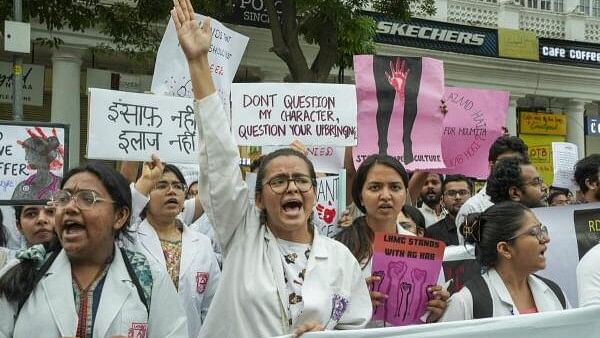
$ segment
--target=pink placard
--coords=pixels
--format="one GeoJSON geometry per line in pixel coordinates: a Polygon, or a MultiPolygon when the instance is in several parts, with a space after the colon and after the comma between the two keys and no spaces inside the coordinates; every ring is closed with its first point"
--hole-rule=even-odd
{"type": "Polygon", "coordinates": [[[426,313],[426,305],[429,300],[428,286],[436,286],[441,269],[445,246],[444,242],[426,238],[384,233],[375,233],[372,275],[380,277],[380,281],[372,284],[370,291],[382,292],[388,296],[384,304],[373,309],[373,320],[383,320],[388,323],[398,326],[422,323],[421,317],[426,313]]]}
{"type": "Polygon", "coordinates": [[[440,108],[444,88],[443,65],[441,61],[429,58],[417,58],[390,56],[356,55],[354,59],[354,64],[358,111],[358,144],[353,150],[354,163],[356,167],[371,154],[384,153],[395,157],[403,163],[408,170],[445,168],[441,146],[441,135],[443,115],[440,108]]]}
{"type": "Polygon", "coordinates": [[[509,98],[509,93],[504,91],[454,87],[446,87],[445,99],[448,111],[443,121],[442,138],[442,148],[443,158],[447,168],[438,171],[447,174],[460,174],[485,180],[489,174],[488,161],[489,149],[496,139],[503,134],[502,128],[505,124],[509,98]]]}

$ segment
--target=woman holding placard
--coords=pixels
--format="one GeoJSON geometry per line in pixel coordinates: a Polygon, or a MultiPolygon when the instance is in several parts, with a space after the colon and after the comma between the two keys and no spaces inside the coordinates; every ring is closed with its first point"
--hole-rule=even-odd
{"type": "Polygon", "coordinates": [[[246,184],[241,176],[238,148],[229,128],[228,118],[213,84],[208,57],[211,41],[210,20],[206,19],[201,26],[197,23],[190,0],[177,0],[172,15],[180,43],[188,62],[196,104],[195,109],[199,138],[199,163],[201,167],[199,178],[199,194],[223,250],[223,270],[221,282],[199,337],[261,337],[282,335],[292,333],[297,336],[309,331],[328,329],[359,329],[366,325],[371,316],[369,295],[357,262],[348,250],[338,242],[320,235],[310,220],[316,200],[316,176],[312,164],[302,153],[285,148],[266,155],[258,170],[255,196],[256,208],[249,203],[246,184]]]}
{"type": "Polygon", "coordinates": [[[468,280],[463,288],[452,296],[448,303],[448,308],[441,319],[443,321],[463,320],[561,310],[569,306],[560,287],[549,280],[533,274],[537,271],[542,270],[546,267],[545,251],[550,240],[546,226],[542,225],[530,209],[519,203],[507,201],[492,206],[482,213],[469,215],[466,222],[461,228],[466,242],[474,244],[476,248],[476,258],[485,271],[482,275],[468,280]]]}
{"type": "MultiPolygon", "coordinates": [[[[415,235],[397,222],[398,216],[402,211],[406,202],[408,179],[407,172],[400,162],[391,156],[380,154],[369,156],[358,168],[352,188],[352,197],[355,204],[364,215],[355,219],[352,225],[341,231],[336,238],[349,248],[361,265],[364,277],[369,286],[381,280],[379,276],[371,276],[374,236],[375,232],[393,233],[412,236],[415,235]]],[[[427,310],[431,312],[426,321],[430,322],[438,320],[445,309],[448,292],[440,286],[434,286],[429,291],[433,298],[427,303],[427,310]]],[[[387,295],[373,290],[370,294],[373,307],[381,306],[385,303],[387,295]]],[[[380,326],[384,323],[373,323],[372,326],[380,326]]]]}
{"type": "Polygon", "coordinates": [[[208,237],[191,229],[176,217],[182,212],[186,188],[185,179],[182,173],[175,165],[156,162],[145,162],[143,166],[157,165],[156,170],[162,171],[162,175],[151,176],[143,174],[136,183],[136,187],[144,191],[149,191],[149,201],[140,214],[142,221],[139,225],[135,234],[135,242],[137,250],[143,253],[152,261],[162,267],[166,268],[178,292],[180,301],[186,313],[189,337],[197,337],[205,318],[219,282],[220,268],[208,237]]]}

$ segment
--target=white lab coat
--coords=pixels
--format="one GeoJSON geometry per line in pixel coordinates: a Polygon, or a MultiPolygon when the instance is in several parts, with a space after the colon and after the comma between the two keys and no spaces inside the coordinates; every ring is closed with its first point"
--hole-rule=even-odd
{"type": "MultiPolygon", "coordinates": [[[[260,224],[259,210],[249,203],[246,184],[241,177],[238,149],[229,128],[229,124],[218,95],[215,93],[196,103],[195,111],[199,133],[199,164],[202,169],[199,174],[199,190],[202,201],[223,250],[223,272],[221,281],[205,323],[202,328],[199,337],[264,337],[288,334],[293,330],[288,323],[287,306],[288,292],[284,280],[281,256],[274,234],[265,226],[260,224]]],[[[370,319],[372,310],[368,290],[357,261],[343,244],[323,236],[315,229],[311,252],[308,260],[302,293],[304,308],[297,325],[316,320],[328,329],[362,329],[370,319]]]]}
{"type": "MultiPolygon", "coordinates": [[[[181,259],[180,266],[178,290],[180,301],[184,308],[187,318],[189,337],[197,337],[218,285],[221,272],[209,239],[205,236],[183,226],[181,259]]],[[[166,262],[157,233],[146,219],[140,224],[137,234],[137,239],[142,252],[156,264],[166,269],[166,262]]]]}
{"type": "MultiPolygon", "coordinates": [[[[482,275],[484,280],[488,286],[492,298],[493,306],[493,317],[497,317],[515,315],[519,314],[517,307],[514,304],[511,296],[502,279],[495,269],[492,268],[482,275]]],[[[460,291],[452,295],[448,302],[448,306],[440,321],[449,321],[468,320],[473,319],[473,300],[472,295],[468,288],[463,287],[460,291]]],[[[538,312],[544,312],[562,310],[563,308],[558,298],[546,283],[542,281],[533,275],[529,275],[528,281],[535,303],[538,312]]],[[[567,308],[571,308],[567,301],[567,308]]]]}
{"type": "Polygon", "coordinates": [[[600,270],[598,266],[598,263],[600,259],[600,244],[597,244],[584,255],[578,264],[576,272],[577,278],[577,286],[579,307],[596,305],[600,305],[600,270]]]}
{"type": "MultiPolygon", "coordinates": [[[[149,317],[146,308],[141,301],[136,288],[127,270],[120,251],[115,247],[115,256],[106,276],[94,325],[93,337],[129,336],[129,332],[138,334],[145,326],[147,330],[145,338],[187,338],[186,320],[181,306],[176,298],[176,292],[167,274],[160,270],[152,269],[153,284],[149,317]]],[[[65,251],[61,251],[45,275],[38,283],[21,310],[15,323],[16,304],[8,302],[5,297],[0,297],[0,338],[51,338],[75,336],[78,320],[72,283],[71,266],[65,251]]]]}

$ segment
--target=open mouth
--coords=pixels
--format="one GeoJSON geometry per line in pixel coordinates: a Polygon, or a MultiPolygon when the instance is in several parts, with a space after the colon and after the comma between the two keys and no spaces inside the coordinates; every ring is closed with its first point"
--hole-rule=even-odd
{"type": "Polygon", "coordinates": [[[393,209],[393,205],[389,203],[383,203],[378,205],[378,209],[383,210],[387,210],[385,211],[393,209]]]}
{"type": "Polygon", "coordinates": [[[179,205],[179,200],[178,202],[177,198],[170,198],[164,203],[167,205],[179,205]]]}
{"type": "Polygon", "coordinates": [[[293,215],[298,214],[302,211],[303,205],[302,201],[301,200],[291,199],[293,200],[288,200],[283,203],[282,206],[283,211],[287,214],[293,215]]]}
{"type": "Polygon", "coordinates": [[[540,258],[545,259],[545,253],[547,249],[547,247],[544,247],[540,252],[539,256],[540,258]]]}
{"type": "Polygon", "coordinates": [[[73,221],[68,220],[63,223],[63,238],[69,239],[75,237],[76,237],[84,233],[85,233],[86,227],[86,226],[80,223],[73,221]]]}

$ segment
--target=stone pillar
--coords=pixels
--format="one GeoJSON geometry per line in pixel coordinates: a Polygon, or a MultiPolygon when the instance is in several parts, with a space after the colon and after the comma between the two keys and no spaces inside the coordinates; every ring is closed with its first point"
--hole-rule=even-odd
{"type": "Polygon", "coordinates": [[[565,105],[567,120],[567,142],[577,145],[578,149],[578,154],[579,160],[585,156],[584,113],[585,109],[584,107],[586,102],[577,100],[571,100],[565,105]]]}
{"type": "Polygon", "coordinates": [[[82,51],[77,49],[73,49],[66,47],[62,47],[53,51],[52,60],[52,89],[51,122],[69,124],[69,139],[68,168],[73,168],[79,164],[80,150],[80,71],[82,60],[81,56],[82,51]]]}
{"type": "Polygon", "coordinates": [[[510,97],[508,111],[506,117],[506,121],[505,126],[508,130],[509,134],[513,136],[517,136],[517,100],[525,96],[519,95],[515,95],[511,94],[510,97]]]}

